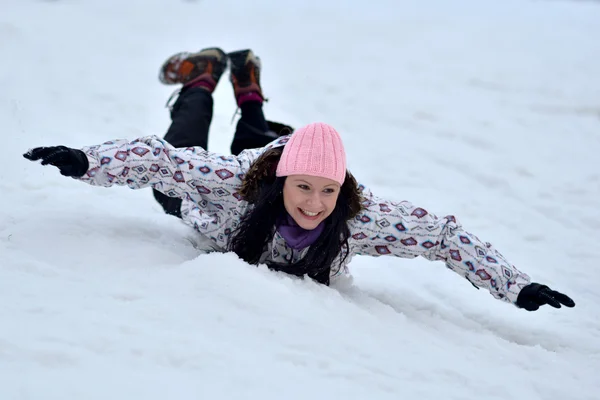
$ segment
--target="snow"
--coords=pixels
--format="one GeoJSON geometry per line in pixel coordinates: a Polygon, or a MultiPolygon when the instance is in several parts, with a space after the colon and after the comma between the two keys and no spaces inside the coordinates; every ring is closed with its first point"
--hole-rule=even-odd
{"type": "MultiPolygon", "coordinates": [[[[600,388],[600,294],[597,289],[600,228],[600,134],[600,41],[600,3],[579,1],[406,0],[277,2],[273,0],[235,1],[32,1],[2,0],[0,7],[0,114],[2,143],[0,177],[0,399],[163,399],[167,398],[272,399],[597,399],[600,388]],[[246,265],[231,254],[200,255],[194,246],[195,234],[178,220],[163,214],[148,190],[91,187],[63,177],[54,169],[29,162],[20,156],[30,147],[61,144],[76,147],[114,139],[164,133],[170,120],[164,105],[173,88],[157,84],[158,67],[170,53],[216,45],[228,51],[251,47],[263,58],[267,117],[296,125],[321,120],[332,124],[344,135],[351,171],[379,196],[411,201],[440,215],[455,214],[468,230],[493,243],[510,260],[534,279],[572,296],[578,305],[573,309],[544,308],[532,314],[493,299],[438,263],[422,260],[356,257],[351,265],[355,285],[339,291],[246,265]]],[[[209,148],[227,154],[234,127],[231,121],[236,106],[226,76],[215,91],[215,110],[209,148]]]]}

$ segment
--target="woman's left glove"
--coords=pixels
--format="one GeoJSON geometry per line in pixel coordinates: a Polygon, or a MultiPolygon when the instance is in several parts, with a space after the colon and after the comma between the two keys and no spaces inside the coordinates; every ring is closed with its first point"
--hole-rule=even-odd
{"type": "Polygon", "coordinates": [[[32,149],[22,155],[27,159],[33,161],[42,160],[41,165],[52,165],[57,167],[62,175],[72,177],[81,177],[86,173],[89,167],[89,163],[87,157],[83,151],[62,146],[55,146],[51,147],[40,147],[32,149]]]}
{"type": "Polygon", "coordinates": [[[568,296],[557,291],[551,289],[547,286],[536,283],[531,283],[523,288],[519,294],[516,303],[518,307],[523,308],[529,311],[533,311],[538,310],[540,306],[547,304],[555,308],[561,308],[561,304],[571,308],[575,306],[575,302],[568,296]]]}

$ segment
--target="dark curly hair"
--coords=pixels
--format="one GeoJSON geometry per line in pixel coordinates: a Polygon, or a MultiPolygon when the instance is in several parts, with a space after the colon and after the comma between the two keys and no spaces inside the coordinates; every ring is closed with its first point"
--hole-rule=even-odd
{"type": "MultiPolygon", "coordinates": [[[[249,204],[248,210],[232,233],[228,245],[228,249],[250,264],[258,265],[263,254],[274,237],[277,219],[286,212],[283,200],[283,188],[286,177],[276,177],[275,171],[282,153],[282,148],[274,148],[266,151],[253,164],[245,176],[239,193],[249,204]]],[[[344,249],[346,254],[341,260],[342,264],[350,251],[348,241],[350,234],[347,222],[355,217],[362,209],[360,192],[356,180],[348,171],[339,193],[335,208],[325,221],[325,228],[303,259],[296,263],[284,264],[270,262],[266,263],[269,268],[298,276],[306,275],[321,283],[329,284],[329,274],[333,262],[344,249]]]]}

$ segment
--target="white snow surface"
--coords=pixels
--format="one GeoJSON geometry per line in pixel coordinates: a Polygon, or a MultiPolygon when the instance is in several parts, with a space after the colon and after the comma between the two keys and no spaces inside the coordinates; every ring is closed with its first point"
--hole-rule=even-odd
{"type": "MultiPolygon", "coordinates": [[[[2,145],[0,161],[0,400],[26,399],[547,399],[600,399],[600,79],[600,3],[583,1],[470,0],[276,1],[69,0],[65,1],[0,0],[0,120],[2,145]],[[578,305],[573,309],[543,308],[533,314],[494,299],[436,261],[358,257],[350,264],[355,285],[340,291],[245,264],[232,254],[200,254],[193,244],[197,235],[177,219],[164,215],[148,190],[92,187],[60,175],[57,170],[24,160],[21,155],[31,147],[49,145],[85,146],[113,139],[165,134],[170,120],[164,105],[173,88],[157,83],[159,65],[174,52],[218,45],[227,51],[251,47],[262,59],[266,117],[298,126],[320,120],[334,125],[344,136],[351,171],[376,194],[393,200],[409,200],[439,215],[455,214],[467,230],[494,244],[509,260],[535,280],[572,296],[578,305]]],[[[226,75],[217,86],[209,149],[227,154],[234,129],[235,101],[226,75]]]]}

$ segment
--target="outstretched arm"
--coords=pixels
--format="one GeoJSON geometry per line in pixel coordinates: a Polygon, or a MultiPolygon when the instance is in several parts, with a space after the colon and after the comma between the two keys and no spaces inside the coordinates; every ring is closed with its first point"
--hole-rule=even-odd
{"type": "Polygon", "coordinates": [[[42,160],[42,164],[56,165],[63,175],[70,176],[92,185],[102,186],[125,185],[133,189],[151,187],[171,197],[184,198],[188,196],[197,201],[203,200],[214,201],[221,200],[224,194],[233,194],[241,183],[241,178],[252,162],[265,149],[255,149],[244,152],[237,156],[225,156],[207,151],[200,147],[175,148],[164,140],[154,136],[148,136],[131,141],[123,140],[110,141],[99,145],[85,147],[80,150],[72,149],[62,146],[32,149],[23,156],[31,160],[42,160]]]}
{"type": "Polygon", "coordinates": [[[453,215],[440,218],[424,209],[407,202],[391,202],[374,196],[367,190],[364,194],[364,210],[350,223],[351,237],[351,249],[356,254],[366,254],[374,256],[389,255],[408,258],[421,256],[430,260],[439,260],[444,262],[448,268],[464,277],[477,287],[485,288],[496,298],[526,309],[532,311],[544,304],[559,308],[561,304],[572,307],[576,304],[565,295],[551,290],[546,286],[531,283],[529,276],[520,271],[489,243],[481,241],[478,237],[466,231],[453,215]]]}

